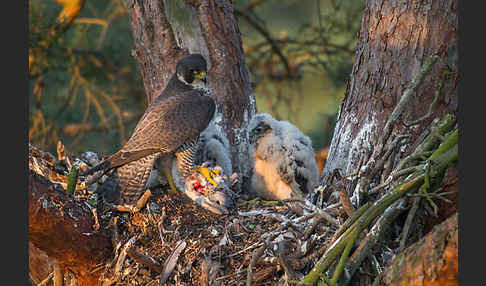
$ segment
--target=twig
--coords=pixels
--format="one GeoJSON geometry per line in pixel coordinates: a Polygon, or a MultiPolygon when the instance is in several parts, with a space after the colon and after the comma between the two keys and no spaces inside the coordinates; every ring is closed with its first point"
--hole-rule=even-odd
{"type": "Polygon", "coordinates": [[[131,245],[127,250],[127,254],[136,262],[142,265],[146,266],[151,270],[159,274],[163,271],[162,270],[160,263],[158,262],[153,258],[147,255],[145,255],[141,253],[136,250],[134,245],[131,245]]]}
{"type": "Polygon", "coordinates": [[[263,245],[254,252],[252,256],[249,264],[247,269],[247,273],[246,286],[252,286],[253,284],[253,267],[255,267],[256,263],[261,256],[262,256],[264,251],[267,247],[267,245],[266,243],[263,245]]]}
{"type": "Polygon", "coordinates": [[[351,235],[344,249],[340,259],[336,268],[330,281],[330,286],[336,286],[341,274],[344,269],[344,266],[348,258],[350,252],[357,238],[358,238],[359,232],[358,230],[355,230],[351,235]]]}
{"type": "Polygon", "coordinates": [[[322,256],[326,251],[329,245],[327,244],[323,244],[319,249],[315,250],[310,254],[302,258],[301,261],[305,266],[316,258],[322,256]]]}
{"type": "MultiPolygon", "coordinates": [[[[406,166],[410,162],[420,158],[423,154],[427,153],[437,146],[439,142],[438,138],[431,133],[435,133],[430,131],[426,136],[427,128],[419,138],[423,136],[423,138],[421,142],[413,152],[408,156],[399,162],[396,168],[392,171],[391,176],[394,176],[406,166]]],[[[447,133],[453,126],[456,120],[455,116],[450,114],[446,114],[442,119],[437,122],[433,122],[431,125],[430,130],[437,130],[436,133],[443,135],[447,133]]]]}
{"type": "Polygon", "coordinates": [[[342,204],[343,208],[348,216],[350,217],[355,211],[355,209],[351,202],[347,192],[345,188],[344,187],[340,187],[339,193],[339,197],[342,204]]]}
{"type": "MultiPolygon", "coordinates": [[[[355,223],[330,245],[325,253],[314,266],[310,272],[299,282],[299,285],[314,285],[319,278],[321,273],[327,269],[337,256],[342,252],[350,238],[351,234],[355,231],[362,232],[376,217],[380,215],[391,205],[408,193],[417,190],[423,183],[425,175],[422,171],[411,178],[407,180],[386,194],[365,211],[355,223]]],[[[452,163],[457,160],[458,154],[458,149],[457,144],[456,144],[446,151],[444,149],[437,159],[436,163],[432,168],[430,175],[435,177],[446,169],[452,163]]],[[[436,150],[433,155],[438,151],[436,150]]]]}
{"type": "Polygon", "coordinates": [[[415,198],[413,202],[412,206],[408,214],[403,228],[402,235],[399,246],[398,251],[398,253],[402,251],[405,247],[409,231],[414,217],[416,212],[418,209],[420,202],[421,198],[415,198]]]}
{"type": "Polygon", "coordinates": [[[415,125],[416,125],[426,120],[432,116],[434,108],[440,97],[444,84],[445,80],[448,75],[451,75],[455,73],[447,71],[442,74],[442,77],[438,90],[436,90],[434,98],[432,102],[429,106],[429,109],[427,113],[422,117],[416,120],[409,123],[405,123],[405,126],[409,127],[415,125]]]}
{"type": "Polygon", "coordinates": [[[294,280],[297,276],[294,270],[291,265],[286,258],[286,253],[285,255],[286,249],[286,240],[281,240],[278,244],[277,254],[278,260],[280,264],[284,270],[287,276],[287,280],[294,280]]]}
{"type": "Polygon", "coordinates": [[[430,71],[432,67],[438,59],[438,55],[434,55],[427,59],[418,74],[407,89],[405,90],[403,94],[386,123],[381,136],[381,146],[384,146],[385,142],[387,141],[392,130],[393,125],[398,119],[402,114],[411,99],[412,94],[414,93],[425,77],[430,71]]]}
{"type": "Polygon", "coordinates": [[[50,282],[54,275],[54,274],[52,271],[45,279],[40,282],[37,286],[47,286],[49,282],[50,282]]]}
{"type": "Polygon", "coordinates": [[[146,191],[144,193],[137,202],[136,205],[136,209],[138,209],[140,211],[147,203],[147,202],[152,195],[150,189],[146,189],[146,191]]]}
{"type": "Polygon", "coordinates": [[[322,216],[320,216],[316,218],[311,222],[310,222],[305,230],[304,229],[303,238],[305,240],[307,240],[312,233],[316,226],[325,220],[322,216]]]}
{"type": "Polygon", "coordinates": [[[245,272],[245,270],[241,269],[239,270],[238,270],[230,274],[222,276],[216,278],[215,281],[223,280],[224,279],[240,274],[245,272]]]}
{"type": "Polygon", "coordinates": [[[377,192],[379,190],[389,185],[395,180],[403,176],[411,173],[420,169],[422,167],[420,166],[413,166],[399,171],[395,173],[390,174],[386,181],[370,190],[369,192],[368,190],[368,194],[373,194],[377,192]]]}
{"type": "Polygon", "coordinates": [[[122,270],[124,262],[125,261],[128,250],[130,248],[134,245],[137,239],[137,235],[136,235],[131,238],[128,241],[123,247],[120,253],[116,264],[114,269],[115,275],[118,275],[118,279],[120,279],[122,275],[122,270]]]}
{"type": "Polygon", "coordinates": [[[58,263],[54,263],[53,280],[53,286],[63,286],[64,284],[64,272],[62,268],[58,263]]]}
{"type": "Polygon", "coordinates": [[[232,257],[238,255],[242,253],[260,246],[264,245],[264,242],[260,242],[256,243],[246,248],[239,251],[226,256],[227,257],[232,257]]]}
{"type": "Polygon", "coordinates": [[[235,8],[234,11],[235,15],[243,17],[246,21],[258,31],[268,42],[272,48],[272,49],[278,56],[281,60],[284,66],[286,71],[286,75],[289,77],[291,74],[291,69],[287,59],[283,54],[278,44],[268,31],[258,23],[251,18],[246,12],[235,8]]]}
{"type": "Polygon", "coordinates": [[[332,245],[338,237],[340,237],[342,233],[343,233],[352,225],[353,225],[356,220],[371,206],[371,202],[368,202],[362,206],[348,218],[342,226],[336,232],[331,240],[330,245],[332,245]]]}
{"type": "Polygon", "coordinates": [[[362,263],[364,259],[368,256],[371,250],[380,240],[395,220],[405,209],[405,199],[402,198],[391,205],[385,210],[384,214],[380,217],[364,239],[362,240],[360,244],[351,257],[351,261],[346,264],[346,268],[348,271],[349,275],[343,283],[340,283],[340,285],[346,285],[350,282],[352,277],[362,263]]]}
{"type": "Polygon", "coordinates": [[[298,199],[294,199],[290,198],[292,199],[286,199],[282,201],[287,202],[297,202],[302,204],[307,208],[318,213],[321,216],[329,222],[330,222],[335,225],[339,226],[339,222],[334,218],[326,212],[318,207],[312,204],[307,200],[298,199]]]}
{"type": "Polygon", "coordinates": [[[96,208],[92,208],[91,211],[93,215],[94,221],[95,221],[93,225],[93,229],[96,231],[98,231],[100,228],[99,220],[98,219],[97,210],[96,208]]]}
{"type": "Polygon", "coordinates": [[[427,162],[424,168],[425,168],[425,174],[424,183],[422,187],[421,188],[427,200],[433,208],[433,211],[436,216],[437,216],[438,208],[438,206],[433,202],[428,193],[428,189],[430,188],[430,164],[431,163],[427,162]]]}

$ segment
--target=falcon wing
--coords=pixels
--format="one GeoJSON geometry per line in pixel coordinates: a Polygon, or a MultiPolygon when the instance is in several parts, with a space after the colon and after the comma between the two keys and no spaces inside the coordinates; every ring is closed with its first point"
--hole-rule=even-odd
{"type": "Polygon", "coordinates": [[[295,158],[293,149],[288,150],[284,148],[283,154],[280,154],[281,157],[277,165],[277,172],[283,181],[289,185],[293,191],[296,196],[300,197],[304,197],[304,193],[307,192],[306,188],[308,181],[306,177],[301,174],[300,170],[304,164],[303,162],[295,158]]]}
{"type": "Polygon", "coordinates": [[[137,125],[131,137],[123,147],[123,148],[108,159],[110,169],[144,157],[157,152],[173,152],[182,144],[198,136],[206,128],[213,117],[215,110],[215,104],[213,99],[207,96],[203,96],[196,90],[191,90],[176,96],[168,97],[158,97],[147,109],[144,115],[137,125]]]}

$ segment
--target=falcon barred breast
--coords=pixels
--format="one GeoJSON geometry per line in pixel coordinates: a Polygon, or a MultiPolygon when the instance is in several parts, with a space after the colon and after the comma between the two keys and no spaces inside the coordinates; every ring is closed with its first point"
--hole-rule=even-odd
{"type": "Polygon", "coordinates": [[[97,166],[86,173],[91,174],[99,170],[107,171],[112,170],[106,183],[102,184],[99,192],[107,202],[119,204],[133,205],[147,188],[147,182],[156,158],[160,156],[168,162],[162,171],[169,181],[171,189],[175,191],[175,187],[170,172],[170,166],[173,159],[177,160],[180,173],[186,178],[193,172],[198,140],[201,132],[207,127],[214,115],[216,106],[206,85],[207,64],[204,58],[199,54],[189,54],[180,59],[176,65],[176,71],[172,76],[164,90],[147,108],[142,117],[136,126],[132,135],[123,147],[117,152],[109,157],[97,166]]]}
{"type": "Polygon", "coordinates": [[[265,113],[261,113],[254,116],[249,124],[249,132],[250,148],[253,161],[253,169],[250,181],[250,192],[263,198],[269,200],[281,200],[291,198],[297,198],[304,199],[317,186],[319,173],[313,150],[312,143],[309,137],[304,135],[297,127],[287,121],[278,121],[270,115],[265,113]]]}
{"type": "Polygon", "coordinates": [[[187,177],[182,176],[179,167],[179,162],[164,155],[159,156],[155,159],[154,168],[150,174],[147,187],[165,186],[169,184],[166,175],[161,174],[161,170],[170,168],[174,184],[177,189],[185,194],[199,205],[215,213],[227,213],[227,208],[232,208],[234,205],[235,194],[233,189],[238,181],[237,173],[233,173],[230,144],[225,135],[211,122],[205,130],[200,134],[194,161],[196,165],[195,171],[191,176],[187,177]]]}

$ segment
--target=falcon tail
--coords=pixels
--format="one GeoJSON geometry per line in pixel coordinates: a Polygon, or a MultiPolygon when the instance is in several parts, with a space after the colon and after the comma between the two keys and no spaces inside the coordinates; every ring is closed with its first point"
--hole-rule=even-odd
{"type": "Polygon", "coordinates": [[[102,170],[106,171],[140,159],[148,156],[158,152],[160,150],[154,149],[148,149],[144,150],[131,152],[125,152],[119,151],[112,155],[101,163],[94,167],[88,170],[84,175],[90,175],[98,171],[102,170]]]}

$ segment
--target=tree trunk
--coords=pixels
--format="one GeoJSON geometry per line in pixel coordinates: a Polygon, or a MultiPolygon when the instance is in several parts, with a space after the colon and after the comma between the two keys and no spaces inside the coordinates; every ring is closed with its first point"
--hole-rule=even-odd
{"type": "Polygon", "coordinates": [[[413,286],[449,286],[458,285],[458,214],[456,213],[445,221],[438,225],[426,236],[420,241],[410,246],[404,251],[394,258],[390,266],[383,272],[381,282],[377,285],[390,286],[406,285],[413,286]]]}
{"type": "MultiPolygon", "coordinates": [[[[358,174],[357,179],[352,179],[353,183],[346,186],[349,193],[353,192],[353,202],[358,204],[362,193],[366,195],[373,187],[384,184],[392,170],[396,167],[399,161],[409,155],[424,140],[421,136],[435,118],[441,118],[446,114],[458,115],[458,49],[457,42],[458,20],[457,0],[443,0],[411,1],[387,0],[376,1],[367,0],[355,54],[355,59],[350,77],[346,89],[345,97],[341,105],[325,168],[321,180],[326,185],[326,176],[339,168],[342,175],[358,174]],[[437,59],[428,72],[421,71],[434,55],[437,59]],[[393,143],[401,133],[410,137],[395,146],[393,143]],[[435,104],[436,94],[442,84],[442,91],[435,104]],[[417,124],[409,124],[420,118],[425,118],[417,124]],[[412,89],[412,82],[421,82],[412,89]],[[429,116],[423,117],[429,113],[430,106],[434,106],[429,116]],[[422,80],[417,81],[420,75],[425,75],[422,80]]],[[[421,231],[428,230],[434,225],[447,218],[444,208],[457,209],[457,198],[453,204],[438,203],[440,218],[428,221],[423,217],[419,218],[430,225],[417,224],[421,231]]],[[[449,168],[442,182],[444,189],[457,191],[457,163],[449,168]]],[[[410,243],[420,238],[421,234],[410,239],[410,243]]],[[[390,285],[416,285],[406,283],[390,285]]],[[[414,259],[406,254],[404,259],[414,259]]]]}
{"type": "Polygon", "coordinates": [[[256,106],[250,83],[250,75],[245,62],[240,32],[234,15],[231,1],[197,0],[193,1],[183,0],[143,1],[129,0],[125,2],[129,10],[133,35],[135,43],[135,48],[132,53],[138,62],[144,83],[148,104],[163,90],[175,68],[175,63],[184,55],[190,53],[201,53],[209,63],[208,84],[217,103],[217,109],[214,122],[227,137],[232,147],[234,171],[239,173],[241,177],[246,177],[250,167],[248,163],[248,141],[246,130],[249,121],[256,111],[256,106]]]}
{"type": "MultiPolygon", "coordinates": [[[[439,58],[428,75],[412,96],[412,100],[406,107],[401,119],[405,123],[410,122],[426,114],[441,80],[443,73],[447,71],[457,72],[446,80],[439,100],[431,117],[412,129],[413,133],[410,139],[413,144],[408,144],[403,152],[397,154],[399,158],[408,154],[415,146],[417,137],[433,118],[449,113],[456,115],[458,106],[457,82],[458,78],[458,52],[457,41],[458,19],[457,0],[447,0],[409,1],[389,0],[375,1],[367,0],[351,75],[346,90],[345,97],[341,105],[323,177],[337,167],[345,174],[352,174],[359,166],[359,159],[362,153],[371,153],[390,115],[405,90],[416,76],[424,62],[432,55],[437,54],[439,58]]],[[[392,131],[396,134],[405,127],[401,124],[395,124],[392,131]]]]}

